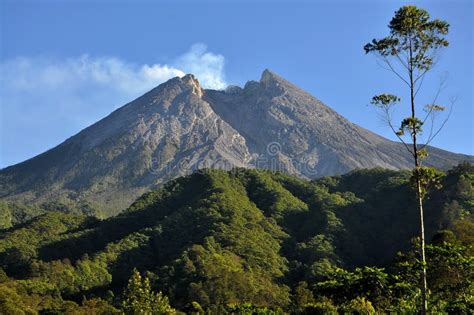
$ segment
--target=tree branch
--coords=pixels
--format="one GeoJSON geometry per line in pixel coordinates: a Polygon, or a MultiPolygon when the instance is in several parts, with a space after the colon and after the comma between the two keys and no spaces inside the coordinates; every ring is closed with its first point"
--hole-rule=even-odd
{"type": "Polygon", "coordinates": [[[409,70],[408,64],[406,64],[403,60],[403,58],[402,60],[397,52],[395,55],[399,61],[401,65],[402,64],[405,68],[407,70],[409,70]]]}
{"type": "MultiPolygon", "coordinates": [[[[436,103],[439,96],[441,92],[445,86],[446,78],[442,77],[440,80],[440,82],[437,90],[433,100],[431,104],[433,105],[436,103]]],[[[423,125],[424,124],[432,112],[433,111],[433,107],[430,107],[430,108],[427,113],[427,114],[423,120],[422,121],[423,125]]]]}
{"type": "Polygon", "coordinates": [[[395,70],[391,63],[389,62],[386,56],[383,56],[383,59],[385,62],[389,67],[392,72],[398,76],[401,80],[407,84],[407,86],[410,86],[409,82],[395,70]]]}
{"type": "MultiPolygon", "coordinates": [[[[428,139],[422,147],[423,150],[426,146],[427,146],[434,140],[441,130],[442,130],[449,119],[452,112],[452,110],[457,100],[456,98],[455,98],[451,100],[451,104],[450,109],[447,116],[438,129],[431,137],[431,134],[428,138],[428,139]]],[[[431,128],[432,131],[434,129],[432,128],[431,128]]],[[[434,125],[434,120],[433,123],[434,125]]],[[[433,125],[431,126],[433,127],[433,125]]]]}
{"type": "MultiPolygon", "coordinates": [[[[421,76],[421,80],[420,83],[416,89],[415,93],[414,94],[415,98],[416,97],[421,88],[423,84],[425,75],[429,70],[429,69],[425,71],[421,76]]],[[[414,83],[416,84],[416,82],[420,77],[420,76],[418,76],[414,83]]]]}
{"type": "Polygon", "coordinates": [[[385,114],[385,118],[386,122],[392,131],[397,137],[405,147],[409,153],[410,153],[413,157],[414,153],[410,148],[409,144],[406,143],[398,134],[392,123],[391,115],[389,106],[383,109],[383,110],[385,114]]]}

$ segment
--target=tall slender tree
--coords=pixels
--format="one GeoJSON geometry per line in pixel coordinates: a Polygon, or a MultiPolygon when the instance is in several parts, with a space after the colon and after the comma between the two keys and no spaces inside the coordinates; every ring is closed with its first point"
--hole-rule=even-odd
{"type": "Polygon", "coordinates": [[[423,108],[425,113],[419,117],[419,101],[417,104],[417,96],[423,84],[426,74],[434,67],[438,50],[449,45],[445,37],[449,29],[449,23],[438,19],[430,20],[429,12],[411,5],[402,7],[396,11],[388,26],[390,31],[389,35],[381,39],[374,39],[363,47],[366,53],[372,53],[379,57],[382,65],[388,70],[394,73],[407,87],[410,95],[408,105],[409,115],[401,121],[400,127],[396,128],[392,121],[392,116],[394,105],[400,102],[401,98],[392,94],[380,94],[373,97],[371,103],[381,109],[389,126],[411,155],[414,162],[414,168],[412,174],[412,180],[415,189],[420,218],[420,253],[422,265],[421,290],[422,299],[421,304],[421,314],[427,314],[427,296],[428,292],[426,274],[424,213],[423,202],[426,193],[430,185],[436,185],[438,175],[435,170],[422,165],[423,159],[427,157],[427,146],[436,136],[444,125],[448,117],[436,129],[434,121],[437,113],[446,108],[436,103],[443,86],[443,81],[435,92],[434,100],[423,108]],[[427,137],[422,145],[419,138],[423,131],[423,126],[431,123],[427,137]]]}

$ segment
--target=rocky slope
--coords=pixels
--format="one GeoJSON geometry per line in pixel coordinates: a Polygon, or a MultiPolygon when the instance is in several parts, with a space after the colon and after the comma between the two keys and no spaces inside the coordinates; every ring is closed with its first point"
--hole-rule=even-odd
{"type": "MultiPolygon", "coordinates": [[[[203,167],[217,168],[246,167],[267,168],[281,170],[307,178],[344,173],[352,169],[378,167],[401,169],[411,167],[411,161],[401,145],[383,138],[350,122],[312,96],[270,71],[264,70],[260,82],[249,81],[244,88],[234,87],[224,91],[204,90],[193,75],[172,79],[126,105],[52,149],[31,159],[0,171],[0,198],[24,202],[43,202],[50,199],[73,200],[85,207],[104,209],[104,215],[114,214],[127,206],[142,193],[158,186],[170,179],[203,167]]],[[[441,168],[448,168],[464,160],[474,161],[472,156],[459,155],[433,148],[428,164],[441,168]]]]}
{"type": "MultiPolygon", "coordinates": [[[[410,168],[413,162],[403,145],[390,141],[352,123],[312,96],[270,71],[265,69],[259,82],[249,81],[243,89],[234,88],[230,91],[207,91],[205,96],[215,111],[245,138],[250,152],[259,154],[261,160],[276,160],[275,164],[288,172],[312,178],[319,176],[345,173],[353,169],[380,167],[392,169],[410,168]]],[[[433,148],[430,150],[431,156],[427,164],[446,169],[456,164],[463,159],[472,160],[472,157],[459,155],[433,148]]]]}

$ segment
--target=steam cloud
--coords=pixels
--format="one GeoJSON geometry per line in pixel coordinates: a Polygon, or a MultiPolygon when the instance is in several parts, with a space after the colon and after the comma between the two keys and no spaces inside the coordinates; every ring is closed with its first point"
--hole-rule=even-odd
{"type": "Polygon", "coordinates": [[[209,52],[204,44],[195,44],[186,52],[167,64],[137,65],[115,57],[96,57],[85,54],[74,58],[62,59],[42,57],[20,57],[0,62],[0,100],[1,104],[0,119],[0,137],[1,141],[0,152],[0,168],[24,160],[49,148],[108,114],[113,110],[170,78],[192,73],[197,77],[204,88],[221,89],[226,87],[224,71],[225,58],[221,55],[209,52]]]}

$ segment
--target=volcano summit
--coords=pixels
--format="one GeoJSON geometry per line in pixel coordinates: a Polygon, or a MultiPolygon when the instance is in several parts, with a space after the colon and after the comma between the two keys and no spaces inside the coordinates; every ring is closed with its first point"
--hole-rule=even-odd
{"type": "MultiPolygon", "coordinates": [[[[375,168],[403,169],[412,167],[410,156],[402,144],[391,141],[353,124],[317,99],[269,70],[265,70],[259,81],[248,81],[243,88],[231,87],[224,91],[203,89],[196,78],[190,74],[169,80],[78,133],[54,148],[33,158],[0,171],[0,198],[24,202],[40,202],[53,199],[70,200],[85,204],[100,206],[109,216],[125,208],[137,197],[171,179],[201,168],[229,168],[234,167],[275,169],[310,179],[327,175],[341,174],[359,168],[375,168]]],[[[449,168],[464,160],[474,161],[472,156],[457,154],[430,147],[430,155],[425,164],[443,169],[449,168]]]]}

